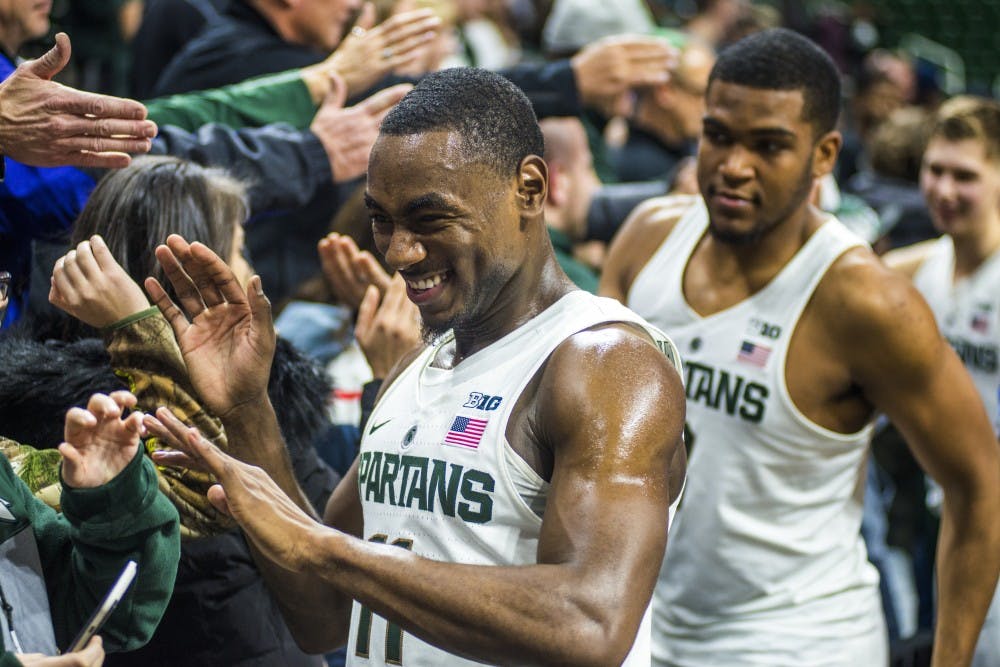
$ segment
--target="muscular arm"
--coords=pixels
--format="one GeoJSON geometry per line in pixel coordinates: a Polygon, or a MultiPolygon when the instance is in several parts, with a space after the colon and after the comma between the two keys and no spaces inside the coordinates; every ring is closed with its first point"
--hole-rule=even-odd
{"type": "MultiPolygon", "coordinates": [[[[680,379],[654,347],[631,332],[611,328],[578,334],[554,352],[540,378],[532,423],[535,435],[554,452],[555,464],[539,542],[537,564],[509,567],[484,567],[431,561],[402,549],[363,541],[354,536],[320,526],[297,514],[277,530],[278,517],[236,513],[252,541],[286,544],[291,530],[301,546],[285,549],[282,560],[285,581],[297,582],[310,596],[296,605],[312,612],[287,619],[302,646],[314,651],[336,643],[333,633],[346,630],[343,615],[351,598],[359,600],[375,613],[399,623],[404,630],[455,653],[490,662],[552,663],[606,665],[621,661],[629,650],[655,581],[666,541],[670,460],[679,442],[684,415],[680,379]]],[[[328,506],[327,518],[356,534],[361,525],[356,470],[352,469],[328,506]]],[[[235,505],[237,488],[222,474],[231,508],[235,505]]]]}
{"type": "Polygon", "coordinates": [[[996,583],[1000,560],[1000,524],[996,520],[996,510],[1000,505],[1000,450],[974,385],[960,361],[938,331],[932,313],[915,290],[901,277],[874,263],[857,270],[858,280],[843,282],[846,307],[855,312],[853,317],[837,317],[843,330],[835,332],[853,377],[871,403],[887,414],[903,434],[919,462],[941,485],[945,495],[938,549],[938,615],[935,637],[934,665],[968,664],[996,583]]]}

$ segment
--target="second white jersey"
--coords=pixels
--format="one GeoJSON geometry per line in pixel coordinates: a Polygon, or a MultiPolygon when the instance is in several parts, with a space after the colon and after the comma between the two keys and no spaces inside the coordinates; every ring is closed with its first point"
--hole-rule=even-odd
{"type": "Polygon", "coordinates": [[[792,402],[785,381],[786,354],[800,316],[828,267],[848,249],[864,244],[831,216],[769,284],[748,299],[704,318],[689,306],[683,294],[683,276],[693,251],[707,230],[708,214],[700,197],[689,202],[674,229],[634,281],[627,299],[630,307],[674,339],[684,360],[689,444],[691,448],[684,501],[671,534],[654,599],[654,660],[663,665],[878,665],[886,650],[876,572],[867,560],[860,532],[866,455],[872,427],[850,434],[835,433],[808,420],[792,402]]]}
{"type": "Polygon", "coordinates": [[[972,377],[989,415],[994,421],[995,432],[1000,435],[1000,339],[1000,251],[995,252],[971,275],[956,282],[954,278],[954,246],[950,237],[944,236],[934,243],[930,253],[914,275],[913,281],[928,303],[943,334],[956,351],[972,377]]]}
{"type": "MultiPolygon", "coordinates": [[[[549,486],[511,447],[506,438],[507,423],[518,397],[555,348],[571,335],[605,322],[631,322],[645,329],[671,361],[678,365],[676,350],[669,340],[619,303],[575,290],[516,330],[448,370],[431,366],[436,354],[453,340],[449,334],[428,348],[389,386],[369,419],[359,455],[359,491],[363,507],[365,539],[401,546],[429,559],[484,566],[535,564],[538,540],[549,486]]],[[[401,664],[406,667],[479,664],[459,658],[405,633],[354,602],[347,653],[349,665],[401,664]]],[[[625,666],[650,665],[650,613],[648,609],[625,666]]]]}

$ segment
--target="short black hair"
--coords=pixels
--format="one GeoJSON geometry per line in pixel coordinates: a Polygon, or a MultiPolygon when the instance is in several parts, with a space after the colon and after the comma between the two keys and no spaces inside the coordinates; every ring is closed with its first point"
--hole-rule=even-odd
{"type": "Polygon", "coordinates": [[[750,35],[722,50],[709,78],[709,87],[716,80],[759,89],[778,90],[802,90],[804,103],[803,118],[814,126],[816,138],[836,128],[840,110],[841,94],[841,79],[839,71],[830,56],[811,40],[791,30],[775,28],[750,35]]]}
{"type": "Polygon", "coordinates": [[[530,101],[518,87],[500,75],[484,69],[464,67],[441,70],[426,76],[391,110],[382,123],[380,132],[384,135],[401,136],[435,131],[456,132],[460,135],[469,160],[493,168],[501,177],[515,174],[523,159],[529,155],[543,156],[544,140],[530,101]]]}

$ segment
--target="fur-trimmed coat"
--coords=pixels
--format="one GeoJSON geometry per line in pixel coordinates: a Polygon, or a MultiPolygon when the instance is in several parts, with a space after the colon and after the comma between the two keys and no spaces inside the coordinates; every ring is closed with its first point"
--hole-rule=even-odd
{"type": "MultiPolygon", "coordinates": [[[[184,540],[174,594],[159,628],[146,648],[127,654],[109,655],[106,665],[275,666],[322,665],[319,658],[303,654],[295,644],[253,562],[241,532],[212,525],[209,516],[193,521],[188,513],[187,535],[207,535],[184,540]]],[[[164,319],[159,316],[138,322],[128,331],[114,334],[108,342],[114,358],[115,368],[103,341],[92,337],[70,342],[50,341],[43,343],[9,334],[0,337],[0,435],[44,449],[56,447],[61,440],[64,415],[71,406],[84,406],[92,393],[127,389],[149,391],[150,385],[161,395],[182,396],[185,388],[193,400],[179,402],[181,412],[189,416],[198,410],[195,393],[169,367],[177,353],[147,355],[136,347],[158,337],[175,346],[164,319]]],[[[337,480],[336,474],[318,458],[312,444],[327,422],[324,403],[331,389],[321,372],[287,342],[279,338],[268,389],[300,485],[320,513],[337,480]]],[[[173,495],[162,477],[161,488],[185,514],[185,493],[173,495]]],[[[193,420],[201,428],[211,428],[212,417],[202,412],[193,420]]]]}

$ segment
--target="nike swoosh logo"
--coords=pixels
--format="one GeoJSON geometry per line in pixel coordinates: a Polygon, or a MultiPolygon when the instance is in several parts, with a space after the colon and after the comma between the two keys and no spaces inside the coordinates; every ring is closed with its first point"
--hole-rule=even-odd
{"type": "Polygon", "coordinates": [[[381,428],[391,421],[392,418],[378,424],[373,424],[369,432],[369,435],[373,434],[377,430],[381,428]]]}

